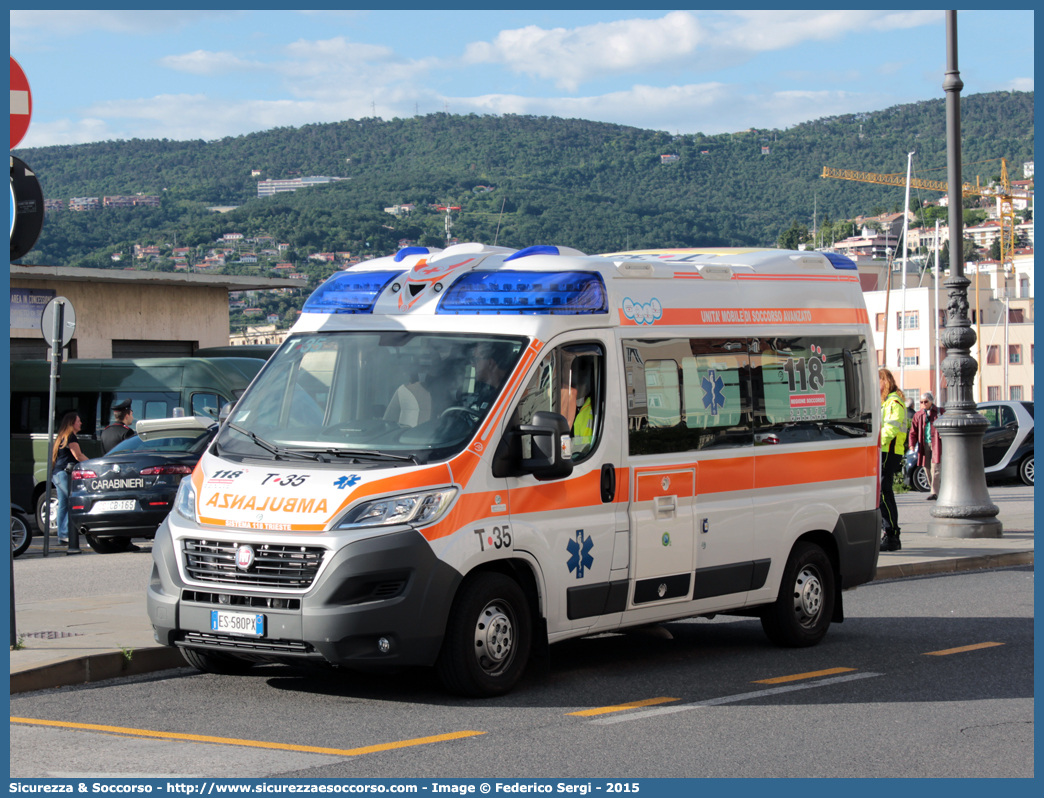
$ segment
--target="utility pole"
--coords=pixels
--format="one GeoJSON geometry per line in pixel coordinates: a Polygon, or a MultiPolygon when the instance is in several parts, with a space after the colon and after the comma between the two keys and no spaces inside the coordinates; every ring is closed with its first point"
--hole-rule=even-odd
{"type": "Polygon", "coordinates": [[[942,392],[941,371],[941,363],[938,353],[940,346],[940,329],[939,320],[940,316],[939,295],[939,285],[942,278],[942,272],[939,257],[940,252],[939,237],[939,221],[937,218],[935,234],[935,269],[933,322],[934,326],[933,347],[933,358],[935,362],[935,390],[938,404],[944,405],[942,392]]]}
{"type": "Polygon", "coordinates": [[[915,153],[911,151],[908,155],[908,162],[904,208],[904,221],[902,235],[902,312],[901,316],[902,322],[900,336],[900,346],[901,350],[900,361],[900,388],[905,389],[905,362],[906,358],[905,349],[905,331],[907,327],[906,306],[907,275],[908,225],[910,186],[912,167],[912,158],[915,153]]]}
{"type": "Polygon", "coordinates": [[[985,480],[983,450],[983,434],[989,424],[978,411],[971,392],[979,366],[969,354],[977,339],[968,317],[968,288],[970,281],[964,276],[961,171],[960,92],[964,88],[957,69],[957,10],[946,10],[945,15],[946,39],[946,70],[943,86],[946,96],[946,116],[951,277],[946,282],[948,298],[946,327],[943,336],[948,351],[942,367],[948,381],[948,399],[944,414],[936,422],[942,451],[939,498],[930,511],[933,520],[928,525],[928,535],[949,538],[980,538],[1001,537],[1003,526],[997,519],[1000,510],[990,499],[985,480]]]}

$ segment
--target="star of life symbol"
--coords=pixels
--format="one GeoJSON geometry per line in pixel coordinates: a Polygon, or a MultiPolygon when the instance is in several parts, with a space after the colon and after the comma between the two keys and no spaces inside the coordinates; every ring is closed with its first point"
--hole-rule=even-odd
{"type": "Polygon", "coordinates": [[[334,481],[334,487],[341,489],[348,487],[353,487],[362,479],[357,475],[353,474],[348,476],[342,476],[335,480],[334,481]]]}
{"type": "Polygon", "coordinates": [[[590,553],[593,543],[593,539],[585,536],[583,530],[577,530],[575,538],[567,541],[567,549],[571,556],[567,562],[569,572],[576,571],[577,579],[582,579],[584,575],[584,570],[593,567],[593,557],[590,553]]]}
{"type": "Polygon", "coordinates": [[[724,406],[725,402],[725,398],[723,394],[723,382],[722,378],[716,376],[716,371],[712,369],[708,373],[708,377],[702,379],[701,385],[704,391],[703,400],[704,407],[710,409],[712,415],[717,415],[719,408],[724,406]]]}

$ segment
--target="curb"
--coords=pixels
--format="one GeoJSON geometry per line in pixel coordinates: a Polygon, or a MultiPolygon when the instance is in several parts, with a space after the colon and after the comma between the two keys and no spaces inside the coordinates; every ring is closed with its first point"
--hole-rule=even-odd
{"type": "Polygon", "coordinates": [[[1028,551],[970,557],[956,558],[894,565],[878,566],[874,581],[888,579],[928,575],[1030,564],[1034,564],[1034,551],[1028,551]]]}
{"type": "Polygon", "coordinates": [[[158,671],[188,666],[179,649],[164,647],[135,649],[130,660],[121,651],[92,655],[10,674],[10,694],[98,682],[119,677],[140,675],[158,671]]]}
{"type": "MultiPolygon", "coordinates": [[[[139,675],[188,666],[179,649],[159,646],[134,650],[131,659],[127,659],[121,651],[88,656],[13,673],[10,680],[10,694],[14,694],[98,682],[119,677],[139,675]]],[[[879,566],[874,581],[917,576],[1033,564],[1034,551],[1018,552],[893,565],[879,566]]]]}

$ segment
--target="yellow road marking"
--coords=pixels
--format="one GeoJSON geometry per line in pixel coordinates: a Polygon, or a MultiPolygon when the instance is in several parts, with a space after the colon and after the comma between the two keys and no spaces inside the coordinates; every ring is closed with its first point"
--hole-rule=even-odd
{"type": "Polygon", "coordinates": [[[1004,645],[1003,643],[993,642],[982,643],[932,652],[926,652],[922,655],[931,656],[942,656],[959,653],[962,653],[975,650],[1004,645]]]}
{"type": "Polygon", "coordinates": [[[348,756],[354,756],[475,736],[486,733],[479,731],[463,731],[351,749],[339,749],[220,737],[169,732],[101,725],[24,718],[11,716],[10,722],[82,730],[97,731],[134,736],[253,747],[260,748],[348,756]]]}
{"type": "Polygon", "coordinates": [[[622,711],[630,709],[668,703],[681,700],[677,698],[659,697],[624,704],[591,709],[569,713],[566,715],[577,716],[592,716],[605,714],[622,711]]]}
{"type": "Polygon", "coordinates": [[[835,668],[797,674],[753,681],[752,683],[765,684],[779,684],[841,673],[849,672],[857,670],[853,668],[840,667],[835,668]]]}

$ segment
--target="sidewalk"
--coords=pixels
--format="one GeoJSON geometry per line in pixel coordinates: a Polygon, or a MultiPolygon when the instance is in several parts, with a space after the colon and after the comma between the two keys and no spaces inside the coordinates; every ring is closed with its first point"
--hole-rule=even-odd
{"type": "MultiPolygon", "coordinates": [[[[31,550],[15,561],[16,628],[24,648],[10,651],[11,694],[90,682],[187,666],[178,650],[156,645],[146,611],[145,590],[152,564],[149,542],[138,541],[143,552],[97,556],[83,543],[84,555],[69,557],[62,548],[42,560],[40,542],[35,539],[31,550]]],[[[1033,563],[1033,488],[1019,486],[990,487],[991,499],[1001,507],[1000,518],[1005,527],[1001,539],[944,539],[927,536],[930,505],[921,493],[898,495],[903,551],[880,553],[877,580],[1033,563]]]]}

